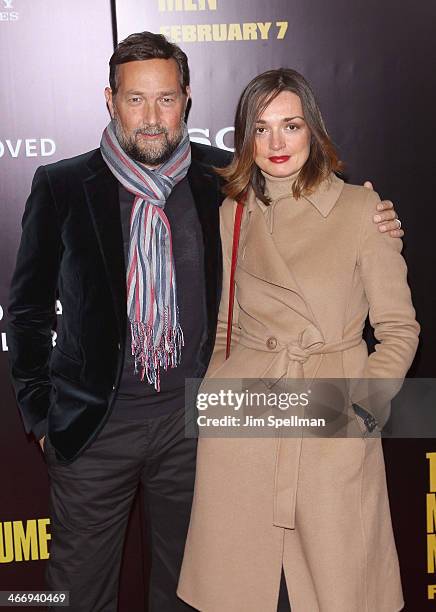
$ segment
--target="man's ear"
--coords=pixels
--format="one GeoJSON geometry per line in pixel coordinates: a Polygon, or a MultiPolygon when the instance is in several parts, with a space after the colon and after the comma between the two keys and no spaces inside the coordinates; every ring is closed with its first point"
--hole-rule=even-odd
{"type": "Polygon", "coordinates": [[[185,112],[191,99],[191,90],[190,86],[187,86],[186,89],[186,99],[185,112]]]}
{"type": "Polygon", "coordinates": [[[114,117],[113,99],[113,95],[112,91],[110,87],[106,87],[104,91],[106,102],[110,115],[113,120],[114,117]]]}
{"type": "Polygon", "coordinates": [[[185,107],[183,117],[184,115],[184,121],[187,122],[191,107],[192,103],[191,92],[191,90],[189,86],[186,87],[185,96],[186,96],[185,103],[185,107]]]}

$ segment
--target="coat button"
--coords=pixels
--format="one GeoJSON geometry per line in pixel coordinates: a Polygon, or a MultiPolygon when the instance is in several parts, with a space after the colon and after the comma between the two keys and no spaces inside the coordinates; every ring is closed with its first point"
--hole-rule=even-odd
{"type": "Polygon", "coordinates": [[[271,350],[274,350],[277,346],[277,340],[275,337],[271,337],[267,339],[266,344],[267,348],[271,350]]]}

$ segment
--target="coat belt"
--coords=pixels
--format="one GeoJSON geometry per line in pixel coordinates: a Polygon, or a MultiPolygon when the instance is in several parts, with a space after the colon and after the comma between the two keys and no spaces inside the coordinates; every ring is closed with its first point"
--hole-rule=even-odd
{"type": "Polygon", "coordinates": [[[275,356],[266,371],[262,374],[262,378],[270,378],[276,381],[286,375],[290,378],[304,378],[303,365],[311,355],[321,355],[344,351],[359,345],[362,341],[361,333],[342,339],[326,343],[320,329],[311,324],[302,331],[296,339],[289,341],[282,341],[275,337],[271,336],[258,337],[242,331],[238,342],[247,348],[275,354],[275,356]]]}
{"type": "MultiPolygon", "coordinates": [[[[311,323],[294,341],[288,342],[281,341],[275,337],[258,337],[242,332],[238,342],[247,348],[276,354],[261,378],[270,379],[274,382],[285,376],[289,378],[304,378],[303,364],[313,355],[320,355],[344,351],[357,346],[363,341],[360,333],[347,338],[326,343],[320,330],[311,323]]],[[[295,515],[299,467],[302,448],[302,437],[296,438],[282,437],[279,432],[276,451],[273,502],[273,525],[289,529],[295,529],[295,515]]]]}

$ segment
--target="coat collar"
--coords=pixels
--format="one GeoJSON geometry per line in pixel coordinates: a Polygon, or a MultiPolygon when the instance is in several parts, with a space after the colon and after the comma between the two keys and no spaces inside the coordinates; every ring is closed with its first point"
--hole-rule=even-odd
{"type": "MultiPolygon", "coordinates": [[[[301,197],[314,206],[319,213],[325,218],[329,215],[339,198],[341,194],[344,185],[344,181],[332,173],[327,179],[323,180],[313,193],[301,197]]],[[[293,198],[291,194],[281,196],[272,202],[270,206],[266,206],[261,202],[255,198],[251,192],[247,200],[247,207],[250,212],[258,205],[265,215],[269,215],[268,209],[274,206],[277,202],[285,197],[293,198]]],[[[278,182],[286,183],[287,179],[270,179],[271,183],[278,182]]]]}
{"type": "Polygon", "coordinates": [[[325,218],[329,215],[339,198],[342,192],[344,184],[344,181],[332,173],[327,179],[321,182],[321,183],[312,194],[303,197],[315,207],[321,215],[325,218]]]}

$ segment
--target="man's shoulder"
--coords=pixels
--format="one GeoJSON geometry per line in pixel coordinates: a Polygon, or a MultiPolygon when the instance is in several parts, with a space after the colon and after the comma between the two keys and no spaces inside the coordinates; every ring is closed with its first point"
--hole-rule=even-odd
{"type": "Polygon", "coordinates": [[[47,174],[52,177],[82,174],[89,174],[92,169],[97,170],[105,165],[99,149],[93,149],[93,150],[68,158],[62,159],[58,161],[48,164],[43,167],[47,174]]]}
{"type": "Polygon", "coordinates": [[[205,166],[214,167],[225,167],[232,161],[232,153],[212,146],[191,142],[192,159],[195,161],[205,166]]]}

